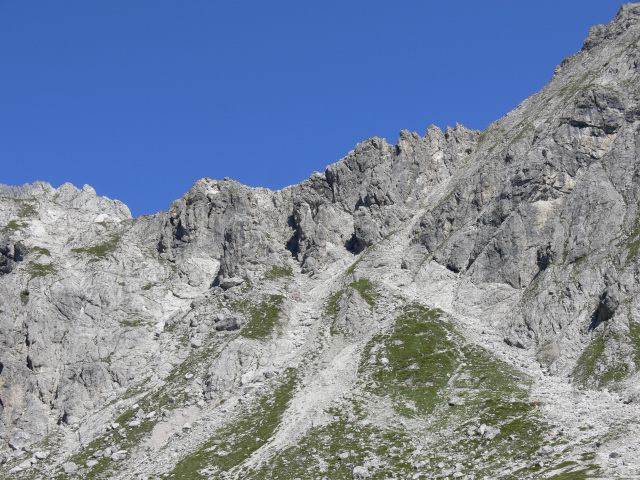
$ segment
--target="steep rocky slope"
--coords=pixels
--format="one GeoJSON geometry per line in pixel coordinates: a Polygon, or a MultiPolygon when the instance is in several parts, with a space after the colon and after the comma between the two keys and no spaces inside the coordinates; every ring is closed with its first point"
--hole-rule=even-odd
{"type": "Polygon", "coordinates": [[[233,181],[200,180],[166,212],[133,219],[125,205],[66,184],[56,190],[46,183],[0,188],[0,475],[7,478],[634,478],[639,475],[640,377],[639,221],[640,5],[627,5],[609,25],[592,27],[581,51],[563,61],[546,87],[480,133],[459,125],[444,132],[431,126],[423,137],[403,130],[395,147],[376,136],[360,144],[343,159],[300,184],[277,191],[250,188],[233,181]]]}

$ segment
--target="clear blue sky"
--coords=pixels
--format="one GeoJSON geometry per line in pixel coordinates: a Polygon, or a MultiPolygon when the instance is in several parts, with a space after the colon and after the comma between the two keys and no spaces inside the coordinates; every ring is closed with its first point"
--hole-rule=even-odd
{"type": "Polygon", "coordinates": [[[165,210],[200,177],[230,177],[248,185],[277,189],[297,183],[346,155],[358,142],[376,134],[394,144],[401,128],[423,133],[431,123],[443,128],[457,122],[481,130],[545,85],[562,59],[580,49],[591,25],[612,21],[621,3],[609,0],[463,1],[345,1],[203,1],[74,1],[0,0],[0,183],[19,185],[41,179],[57,187],[64,182],[92,185],[99,194],[125,201],[135,216],[165,210]]]}

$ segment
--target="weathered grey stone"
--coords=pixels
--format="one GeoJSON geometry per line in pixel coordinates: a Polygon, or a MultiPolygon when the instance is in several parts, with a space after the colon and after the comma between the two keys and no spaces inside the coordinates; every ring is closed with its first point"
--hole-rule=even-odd
{"type": "MultiPolygon", "coordinates": [[[[447,450],[464,437],[491,458],[502,441],[499,422],[480,415],[469,418],[464,398],[472,404],[492,379],[464,374],[476,346],[510,364],[510,386],[529,400],[508,392],[498,402],[526,402],[551,425],[566,426],[567,445],[584,445],[587,438],[603,438],[602,452],[622,448],[608,437],[612,417],[632,426],[637,422],[637,336],[640,313],[640,259],[638,255],[640,90],[637,82],[640,5],[623,6],[613,23],[592,29],[582,51],[564,61],[546,87],[481,133],[458,125],[443,131],[432,125],[423,136],[403,129],[395,146],[375,136],[359,144],[344,158],[299,184],[278,191],[250,188],[233,181],[199,180],[165,212],[133,219],[122,203],[97,196],[92,187],[52,186],[45,183],[0,188],[0,447],[5,470],[15,465],[45,438],[56,443],[56,455],[34,455],[45,477],[97,438],[106,446],[100,458],[129,461],[109,465],[112,477],[161,477],[207,438],[230,424],[295,372],[296,385],[278,399],[284,409],[271,438],[242,462],[241,469],[267,464],[314,430],[346,419],[350,435],[375,417],[375,427],[404,430],[416,451],[427,445],[447,450]],[[384,344],[399,319],[414,304],[447,312],[441,319],[423,318],[432,331],[419,331],[412,340],[430,342],[436,326],[453,329],[435,343],[433,354],[452,362],[446,378],[430,379],[446,363],[412,360],[403,365],[402,343],[384,344]],[[434,431],[424,406],[395,392],[434,387],[437,414],[458,416],[463,423],[434,431]],[[241,330],[249,317],[272,322],[263,329],[241,330]],[[393,412],[395,407],[410,409],[415,417],[409,427],[393,412]],[[136,416],[119,425],[112,420],[137,409],[136,416]],[[355,398],[364,405],[355,416],[350,400],[355,398]],[[592,420],[592,432],[583,432],[584,419],[592,420]],[[153,429],[136,432],[143,419],[153,429]],[[461,335],[465,346],[449,347],[461,335]],[[404,374],[420,372],[420,382],[404,374]],[[424,434],[424,445],[412,439],[424,434]]],[[[305,472],[313,479],[329,473],[331,457],[314,451],[317,470],[305,472]]],[[[386,462],[373,453],[352,471],[355,479],[386,462]]],[[[500,464],[486,474],[499,478],[518,466],[500,464]]],[[[543,446],[539,463],[555,465],[554,451],[543,446]]],[[[452,475],[460,458],[452,453],[442,474],[452,475]]],[[[506,439],[527,441],[526,430],[506,439]]],[[[410,458],[414,466],[425,456],[423,450],[410,458]]],[[[211,455],[231,452],[234,445],[225,445],[211,455]]],[[[213,468],[202,474],[212,477],[221,473],[213,468]]]]}
{"type": "Polygon", "coordinates": [[[244,318],[237,316],[233,316],[216,323],[215,328],[218,331],[233,331],[242,328],[246,322],[244,318]]]}
{"type": "Polygon", "coordinates": [[[363,466],[356,466],[353,470],[353,478],[356,479],[365,479],[370,477],[370,474],[367,468],[363,466]]]}
{"type": "Polygon", "coordinates": [[[224,278],[220,280],[219,285],[225,290],[242,284],[244,281],[244,279],[236,277],[231,277],[233,278],[224,278]]]}
{"type": "Polygon", "coordinates": [[[35,458],[39,460],[44,460],[49,456],[48,452],[38,451],[37,450],[34,454],[35,458]]]}
{"type": "Polygon", "coordinates": [[[74,473],[78,470],[78,466],[73,462],[65,462],[63,465],[64,472],[68,474],[73,473],[74,473]]]}
{"type": "Polygon", "coordinates": [[[542,457],[546,457],[552,455],[555,451],[553,447],[549,445],[541,447],[537,452],[537,455],[542,457]]]}

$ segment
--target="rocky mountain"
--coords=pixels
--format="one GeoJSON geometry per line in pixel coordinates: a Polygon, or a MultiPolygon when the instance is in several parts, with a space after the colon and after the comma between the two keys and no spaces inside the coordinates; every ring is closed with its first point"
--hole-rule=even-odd
{"type": "Polygon", "coordinates": [[[592,27],[581,51],[561,62],[547,86],[483,131],[430,127],[423,136],[403,130],[395,146],[375,136],[359,144],[347,156],[301,183],[278,191],[247,187],[231,180],[201,179],[166,212],[133,218],[124,204],[66,184],[57,189],[41,181],[20,187],[0,186],[0,476],[4,478],[232,479],[457,478],[638,478],[640,472],[640,97],[640,4],[623,6],[611,24],[592,27]]]}

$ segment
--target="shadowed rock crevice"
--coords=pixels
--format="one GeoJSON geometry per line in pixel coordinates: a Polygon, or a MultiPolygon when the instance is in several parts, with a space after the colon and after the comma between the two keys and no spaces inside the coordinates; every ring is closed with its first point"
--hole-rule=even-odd
{"type": "Polygon", "coordinates": [[[296,225],[294,216],[290,215],[287,220],[287,223],[293,232],[289,239],[288,239],[285,247],[291,254],[295,258],[297,258],[299,253],[299,238],[298,229],[296,225]]]}
{"type": "Polygon", "coordinates": [[[24,260],[28,252],[27,248],[19,243],[8,242],[4,241],[5,245],[0,247],[0,274],[8,274],[15,268],[15,264],[24,260]]]}

